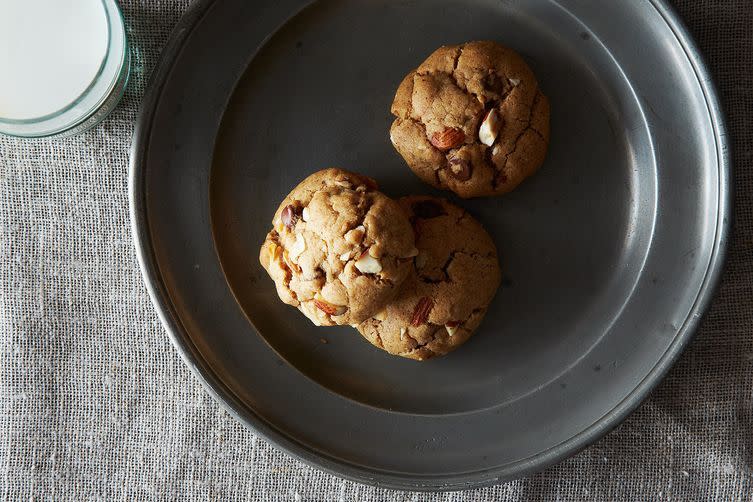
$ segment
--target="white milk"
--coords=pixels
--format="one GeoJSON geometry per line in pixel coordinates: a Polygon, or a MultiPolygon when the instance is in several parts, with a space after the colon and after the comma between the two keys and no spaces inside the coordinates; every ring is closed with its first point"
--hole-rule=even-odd
{"type": "Polygon", "coordinates": [[[0,118],[17,120],[37,118],[60,111],[79,98],[95,79],[105,58],[108,46],[108,27],[106,13],[101,0],[0,0],[0,118]]]}

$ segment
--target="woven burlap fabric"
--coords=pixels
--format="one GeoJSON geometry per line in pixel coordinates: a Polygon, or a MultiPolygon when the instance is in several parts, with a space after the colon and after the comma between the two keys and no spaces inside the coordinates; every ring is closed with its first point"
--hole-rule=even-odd
{"type": "Polygon", "coordinates": [[[208,397],[172,348],[143,287],[130,235],[127,190],[128,154],[134,122],[147,78],[170,31],[189,4],[183,0],[122,1],[134,47],[134,74],[122,104],[103,125],[81,136],[62,140],[23,141],[0,137],[0,496],[4,500],[338,500],[342,501],[473,500],[753,500],[753,72],[753,1],[677,0],[676,5],[706,55],[719,86],[728,116],[736,169],[735,235],[723,284],[697,338],[667,378],[639,410],[603,440],[578,455],[536,476],[488,489],[447,494],[418,494],[390,491],[347,482],[308,467],[275,449],[236,422],[208,397]]]}

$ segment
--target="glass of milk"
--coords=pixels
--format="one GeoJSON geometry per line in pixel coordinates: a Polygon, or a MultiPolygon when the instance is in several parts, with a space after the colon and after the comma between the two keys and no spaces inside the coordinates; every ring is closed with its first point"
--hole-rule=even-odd
{"type": "Polygon", "coordinates": [[[129,72],[130,58],[123,19],[115,0],[0,0],[0,133],[20,137],[66,136],[81,132],[96,125],[112,110],[123,95],[129,72]]]}

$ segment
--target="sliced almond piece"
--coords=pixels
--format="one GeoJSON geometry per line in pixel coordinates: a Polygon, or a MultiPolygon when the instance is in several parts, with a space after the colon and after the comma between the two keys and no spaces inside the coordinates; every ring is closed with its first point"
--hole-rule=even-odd
{"type": "Polygon", "coordinates": [[[384,321],[386,318],[386,312],[387,311],[383,310],[374,315],[374,318],[380,321],[384,321]]]}
{"type": "Polygon", "coordinates": [[[376,274],[382,271],[382,266],[378,259],[372,257],[366,250],[359,258],[356,262],[355,266],[361,273],[368,274],[376,274]]]}
{"type": "Polygon", "coordinates": [[[445,326],[447,332],[450,337],[454,336],[458,329],[459,329],[460,323],[461,322],[455,321],[449,321],[445,326]]]}
{"type": "Polygon", "coordinates": [[[283,250],[282,257],[283,257],[283,261],[287,267],[291,270],[295,271],[297,273],[302,273],[302,268],[290,258],[289,254],[287,250],[283,250]]]}
{"type": "Polygon", "coordinates": [[[400,340],[403,341],[404,339],[405,333],[406,335],[407,329],[405,328],[401,328],[400,331],[400,340]]]}
{"type": "Polygon", "coordinates": [[[332,304],[323,300],[317,299],[312,300],[318,309],[331,316],[338,316],[343,314],[347,311],[347,307],[332,304]]]}
{"type": "Polygon", "coordinates": [[[309,212],[307,207],[304,207],[301,214],[301,217],[304,222],[308,222],[309,220],[309,212]]]}
{"type": "Polygon", "coordinates": [[[521,80],[517,78],[510,78],[509,81],[511,85],[515,87],[519,85],[521,82],[521,80]]]}
{"type": "Polygon", "coordinates": [[[441,151],[447,151],[461,146],[465,141],[465,135],[462,130],[454,128],[449,128],[440,132],[434,133],[431,138],[431,144],[441,151]]]}
{"type": "Polygon", "coordinates": [[[351,252],[347,252],[345,253],[344,253],[339,257],[341,261],[346,262],[350,260],[351,252]]]}
{"type": "Polygon", "coordinates": [[[483,120],[479,130],[479,140],[484,144],[490,147],[494,144],[501,128],[502,124],[501,118],[496,108],[492,108],[486,115],[483,120]]]}
{"type": "Polygon", "coordinates": [[[422,297],[419,301],[414,309],[413,316],[412,315],[411,326],[418,327],[424,324],[428,319],[430,313],[434,306],[434,302],[431,298],[427,297],[422,297]]]}
{"type": "Polygon", "coordinates": [[[289,255],[292,260],[296,261],[300,256],[306,249],[306,243],[304,238],[302,234],[297,234],[295,243],[290,247],[289,255]]]}
{"type": "Polygon", "coordinates": [[[268,249],[269,256],[271,262],[276,262],[281,260],[282,254],[282,248],[275,243],[271,243],[268,249]]]}

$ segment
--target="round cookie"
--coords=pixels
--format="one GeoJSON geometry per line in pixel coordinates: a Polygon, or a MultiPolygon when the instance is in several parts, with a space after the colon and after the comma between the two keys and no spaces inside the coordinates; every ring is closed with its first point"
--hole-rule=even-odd
{"type": "Polygon", "coordinates": [[[392,354],[418,360],[423,360],[446,354],[466,342],[481,322],[502,278],[495,245],[483,226],[465,211],[443,199],[411,195],[400,200],[401,205],[410,218],[416,232],[416,243],[419,253],[415,258],[412,273],[406,280],[396,298],[384,309],[358,326],[359,332],[372,344],[392,354]]]}
{"type": "Polygon", "coordinates": [[[412,268],[412,259],[417,253],[414,243],[414,234],[410,222],[398,203],[381,193],[373,179],[338,169],[327,169],[313,174],[300,183],[282,202],[273,219],[273,226],[261,248],[260,262],[274,281],[281,301],[299,308],[315,325],[339,325],[360,323],[385,306],[395,295],[412,268]]]}
{"type": "Polygon", "coordinates": [[[395,118],[390,133],[392,143],[413,171],[425,182],[441,189],[449,189],[463,198],[499,195],[510,191],[541,167],[549,144],[549,102],[540,89],[532,71],[517,53],[494,42],[480,41],[441,47],[405,78],[398,88],[391,110],[395,118]]]}

